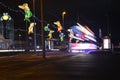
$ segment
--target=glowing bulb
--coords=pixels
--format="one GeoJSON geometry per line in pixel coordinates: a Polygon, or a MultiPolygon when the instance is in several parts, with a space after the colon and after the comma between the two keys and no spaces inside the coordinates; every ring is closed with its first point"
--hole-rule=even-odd
{"type": "Polygon", "coordinates": [[[65,15],[67,13],[65,11],[61,14],[65,15]]]}
{"type": "Polygon", "coordinates": [[[8,15],[4,15],[3,18],[3,20],[8,20],[9,18],[9,16],[8,15]]]}

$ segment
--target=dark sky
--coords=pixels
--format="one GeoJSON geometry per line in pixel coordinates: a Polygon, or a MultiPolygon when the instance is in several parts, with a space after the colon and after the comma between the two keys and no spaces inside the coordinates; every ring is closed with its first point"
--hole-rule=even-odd
{"type": "MultiPolygon", "coordinates": [[[[119,30],[119,19],[120,17],[119,12],[120,8],[118,3],[112,0],[43,0],[44,2],[43,6],[44,8],[44,21],[48,22],[49,23],[53,23],[53,22],[58,20],[62,21],[62,17],[61,15],[63,11],[66,11],[65,20],[65,29],[70,28],[71,26],[76,24],[77,21],[83,25],[87,25],[94,33],[95,31],[96,36],[98,36],[98,29],[101,28],[104,36],[108,35],[110,32],[112,39],[113,42],[117,42],[120,41],[119,30]]],[[[24,17],[25,16],[20,13],[17,13],[2,6],[0,6],[0,14],[2,14],[4,12],[9,12],[12,17],[13,17],[14,21],[15,27],[18,27],[25,26],[25,22],[23,21],[24,17]]],[[[1,2],[8,6],[10,8],[15,10],[19,10],[19,8],[17,6],[20,4],[24,4],[22,3],[27,2],[29,5],[32,11],[33,11],[33,0],[1,0],[1,2]]],[[[40,0],[35,0],[35,14],[40,20],[40,0]]]]}

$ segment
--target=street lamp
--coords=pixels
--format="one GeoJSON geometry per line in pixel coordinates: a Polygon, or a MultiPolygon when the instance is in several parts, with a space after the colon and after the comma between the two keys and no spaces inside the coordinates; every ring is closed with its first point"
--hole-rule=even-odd
{"type": "Polygon", "coordinates": [[[62,13],[62,24],[64,28],[64,17],[66,13],[64,10],[62,13]]]}

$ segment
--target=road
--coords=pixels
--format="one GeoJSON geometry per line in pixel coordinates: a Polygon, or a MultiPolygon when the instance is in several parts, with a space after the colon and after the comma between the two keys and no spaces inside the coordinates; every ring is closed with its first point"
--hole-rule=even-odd
{"type": "Polygon", "coordinates": [[[119,71],[120,65],[119,67],[120,61],[120,55],[118,54],[86,54],[80,53],[74,54],[66,53],[62,52],[62,54],[58,54],[60,53],[46,55],[46,59],[43,59],[41,55],[35,54],[21,54],[5,56],[0,56],[0,80],[106,80],[110,79],[115,80],[119,80],[119,71]]]}

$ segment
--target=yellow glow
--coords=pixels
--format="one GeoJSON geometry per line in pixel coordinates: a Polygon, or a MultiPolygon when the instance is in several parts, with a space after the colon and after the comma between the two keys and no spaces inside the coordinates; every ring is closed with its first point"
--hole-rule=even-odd
{"type": "Polygon", "coordinates": [[[3,18],[3,20],[8,20],[9,16],[8,15],[4,15],[3,18]]]}
{"type": "Polygon", "coordinates": [[[67,13],[65,11],[61,13],[64,15],[67,13]]]}

